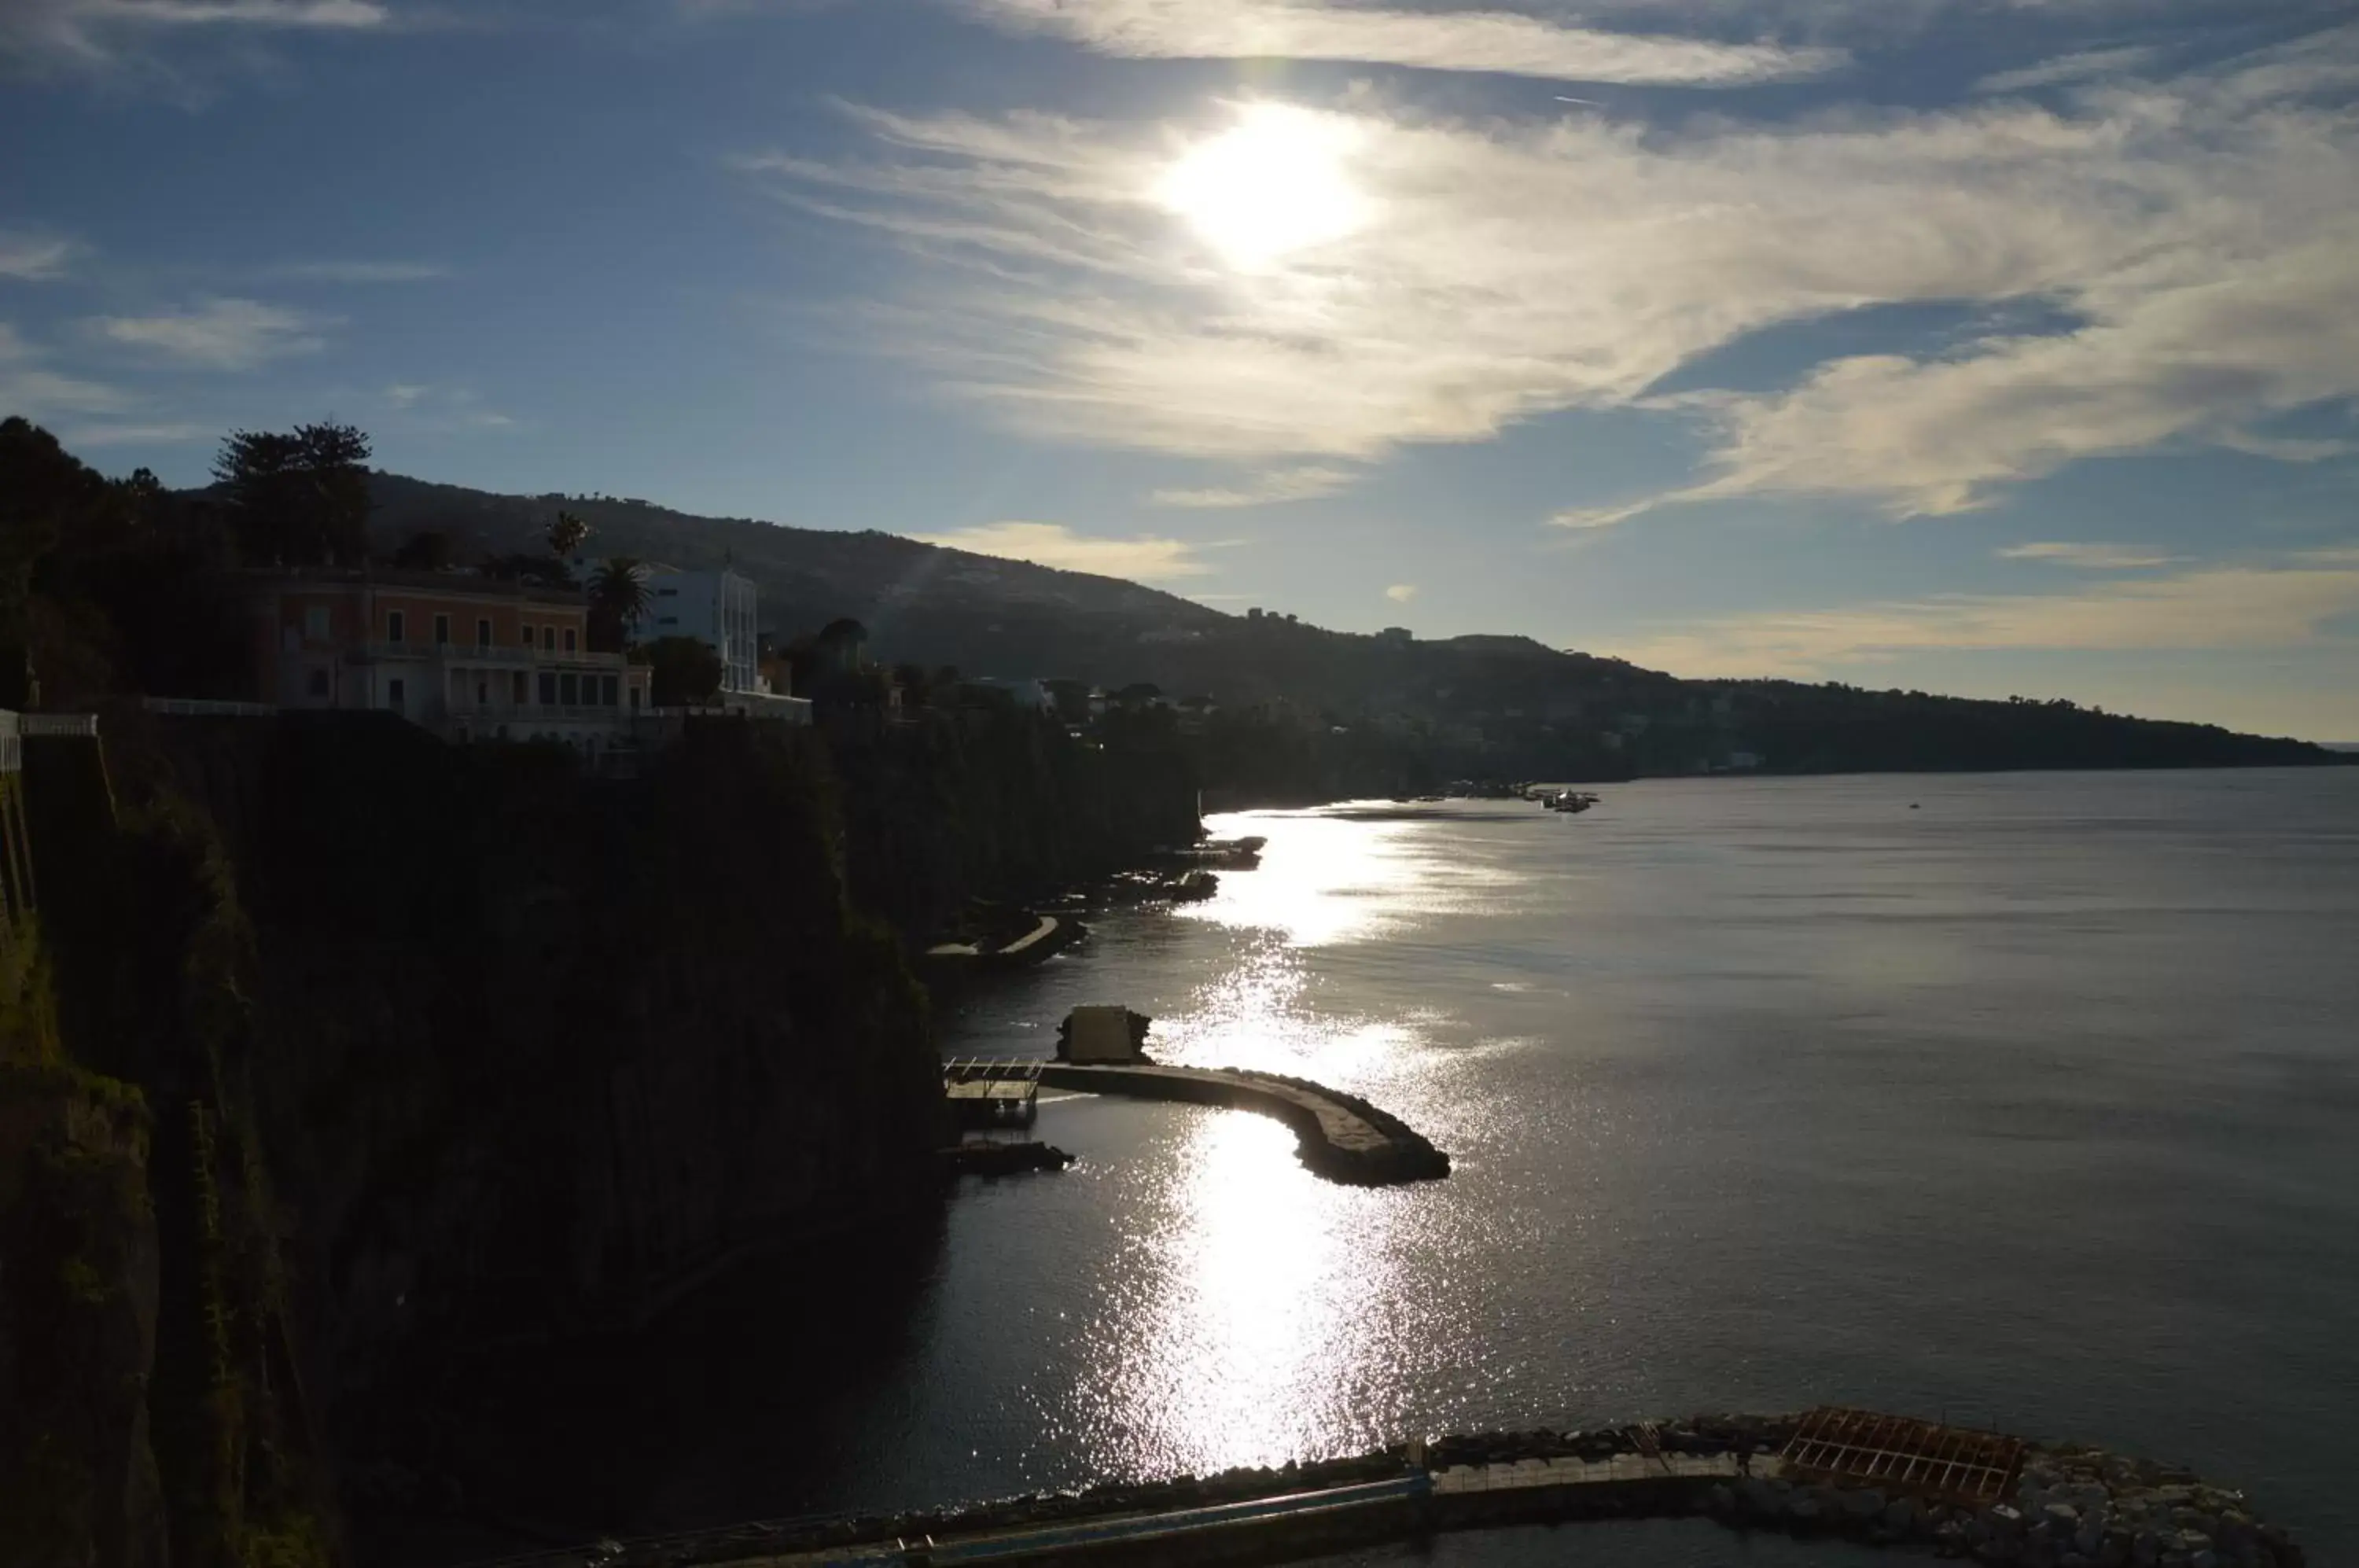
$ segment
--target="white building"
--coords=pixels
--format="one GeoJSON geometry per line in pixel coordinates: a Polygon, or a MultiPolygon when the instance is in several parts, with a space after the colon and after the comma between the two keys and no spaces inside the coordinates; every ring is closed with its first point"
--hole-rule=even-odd
{"type": "Polygon", "coordinates": [[[757,587],[750,578],[730,567],[715,572],[687,572],[652,564],[647,568],[647,611],[629,629],[631,640],[643,644],[669,637],[686,637],[706,643],[720,655],[723,664],[722,690],[725,692],[756,692],[762,690],[757,656],[757,587]]]}

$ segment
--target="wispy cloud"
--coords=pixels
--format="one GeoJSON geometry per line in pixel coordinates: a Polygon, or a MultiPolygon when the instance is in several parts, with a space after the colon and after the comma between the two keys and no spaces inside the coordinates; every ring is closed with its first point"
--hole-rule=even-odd
{"type": "Polygon", "coordinates": [[[2103,571],[2145,570],[2180,563],[2185,558],[2121,545],[2060,541],[2027,542],[2000,549],[1996,553],[2001,559],[2042,561],[2083,570],[2103,571]]]}
{"type": "Polygon", "coordinates": [[[2067,594],[1944,595],[1919,600],[1881,602],[1820,611],[1747,614],[1625,643],[1610,650],[1639,663],[1688,675],[1815,676],[1833,668],[1932,650],[2182,650],[2280,649],[2359,642],[2332,630],[2332,623],[2359,612],[2359,552],[2328,550],[2266,565],[2215,566],[2162,577],[2125,580],[2067,594]]]}
{"type": "Polygon", "coordinates": [[[1419,591],[1417,584],[1397,583],[1388,586],[1385,591],[1386,597],[1397,604],[1407,604],[1414,599],[1419,591]]]}
{"type": "Polygon", "coordinates": [[[99,424],[71,427],[59,438],[69,448],[98,448],[126,445],[176,444],[202,438],[207,432],[204,428],[190,423],[166,423],[158,424],[99,424]]]}
{"type": "Polygon", "coordinates": [[[2160,82],[2111,82],[2053,106],[2000,98],[1928,114],[1867,111],[1757,125],[1719,118],[1669,130],[1595,114],[1527,121],[1427,119],[1386,110],[1230,104],[1225,121],[1125,125],[1051,116],[855,114],[879,152],[867,163],[772,156],[740,165],[805,212],[888,234],[925,272],[870,316],[874,340],[908,355],[943,388],[1026,434],[1247,462],[1375,460],[1408,442],[1473,442],[1553,410],[1637,406],[1698,423],[1710,446],[1700,479],[1660,495],[1567,509],[1567,526],[1607,526],[1660,504],[1778,493],[1861,497],[1900,516],[1952,513],[2080,459],[2200,441],[2245,445],[2275,414],[2359,393],[2359,123],[2321,93],[2359,75],[2359,27],[2160,82]],[[1154,194],[1189,148],[1255,114],[1314,121],[1367,215],[1348,232],[1243,273],[1154,194]],[[1651,396],[1669,373],[1763,329],[1879,305],[1963,301],[2005,308],[2038,300],[2076,329],[2044,332],[1995,323],[1984,337],[1821,364],[1784,389],[1651,396]]]}
{"type": "Polygon", "coordinates": [[[461,434],[506,430],[516,428],[517,421],[512,415],[486,406],[482,394],[472,387],[394,382],[375,394],[386,409],[386,420],[390,427],[410,434],[461,434]]]}
{"type": "Polygon", "coordinates": [[[1312,499],[1333,494],[1350,485],[1359,475],[1353,470],[1329,465],[1306,465],[1268,471],[1241,485],[1196,488],[1169,488],[1154,491],[1148,498],[1153,505],[1179,508],[1239,508],[1312,499]]]}
{"type": "Polygon", "coordinates": [[[16,414],[37,419],[50,419],[61,415],[110,413],[124,408],[130,400],[119,388],[51,369],[47,353],[23,338],[9,322],[0,321],[0,415],[16,414]]]}
{"type": "Polygon", "coordinates": [[[268,277],[288,280],[340,284],[393,284],[434,280],[449,277],[451,269],[440,264],[400,260],[327,260],[280,264],[266,270],[268,277]]]}
{"type": "Polygon", "coordinates": [[[1724,86],[1814,75],[1840,67],[1848,58],[1842,50],[1603,31],[1505,11],[1380,9],[1309,0],[966,0],[969,11],[1003,27],[1061,37],[1104,53],[1138,58],[1276,58],[1350,61],[1601,82],[1724,86]]]}
{"type": "Polygon", "coordinates": [[[0,231],[0,279],[21,281],[48,281],[65,277],[68,264],[80,248],[71,240],[45,234],[0,231]]]}
{"type": "Polygon", "coordinates": [[[2028,66],[1986,76],[1976,82],[1974,91],[1984,93],[2005,93],[2086,82],[2105,77],[2134,75],[2149,70],[2161,60],[2163,51],[2154,45],[2136,45],[2073,52],[2028,66]]]}
{"type": "Polygon", "coordinates": [[[318,332],[325,323],[302,312],[250,299],[209,298],[182,310],[141,317],[109,316],[93,319],[90,324],[94,333],[111,343],[147,353],[157,358],[192,368],[230,372],[249,370],[277,360],[315,353],[325,345],[318,332]]]}
{"type": "Polygon", "coordinates": [[[1198,558],[1195,546],[1179,539],[1152,537],[1112,538],[1079,534],[1064,525],[1006,520],[945,533],[916,536],[921,542],[1060,569],[1150,583],[1180,581],[1210,573],[1212,566],[1198,558]]]}
{"type": "Polygon", "coordinates": [[[201,101],[201,71],[191,74],[184,59],[173,60],[173,52],[207,35],[269,33],[352,34],[387,28],[397,20],[392,8],[377,0],[0,0],[0,63],[39,71],[52,67],[110,81],[134,81],[186,102],[201,101]]]}

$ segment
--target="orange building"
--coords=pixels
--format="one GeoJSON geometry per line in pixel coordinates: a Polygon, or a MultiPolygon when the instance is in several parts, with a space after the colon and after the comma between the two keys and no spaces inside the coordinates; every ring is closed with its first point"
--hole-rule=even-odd
{"type": "Polygon", "coordinates": [[[617,654],[589,651],[586,602],[580,592],[528,586],[466,574],[374,569],[310,569],[255,574],[251,579],[256,696],[287,709],[375,709],[397,713],[451,739],[559,739],[593,752],[626,737],[649,706],[648,670],[617,654]]]}

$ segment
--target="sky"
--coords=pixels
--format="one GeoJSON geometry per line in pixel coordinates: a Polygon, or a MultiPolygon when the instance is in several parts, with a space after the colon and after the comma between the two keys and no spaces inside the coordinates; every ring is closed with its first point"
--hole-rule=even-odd
{"type": "Polygon", "coordinates": [[[1340,629],[1518,633],[1691,676],[1767,675],[1995,697],[2020,694],[2328,741],[2359,740],[2359,38],[2347,6],[2304,0],[0,0],[0,409],[38,419],[100,469],[201,482],[223,432],[333,417],[363,425],[391,470],[500,491],[601,493],[816,528],[874,528],[1144,581],[1226,610],[1261,604],[1340,629]]]}

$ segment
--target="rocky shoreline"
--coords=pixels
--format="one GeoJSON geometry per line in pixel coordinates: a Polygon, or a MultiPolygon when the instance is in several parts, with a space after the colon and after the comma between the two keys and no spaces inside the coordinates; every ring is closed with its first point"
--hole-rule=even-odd
{"type": "MultiPolygon", "coordinates": [[[[521,1562],[638,1568],[837,1554],[857,1548],[906,1558],[911,1542],[940,1542],[1082,1522],[1168,1514],[1427,1475],[1439,1482],[1418,1530],[1594,1517],[1706,1517],[1733,1528],[1847,1540],[2011,1568],[2304,1568],[2305,1554],[2285,1530],[2257,1519],[2245,1493],[2204,1482],[2188,1471],[2071,1443],[2028,1443],[2011,1500],[1968,1507],[1895,1488],[1824,1483],[1785,1473],[1780,1455],[1802,1427],[1804,1416],[1720,1414],[1584,1431],[1536,1430],[1455,1434],[1328,1460],[1029,1495],[925,1510],[771,1524],[629,1543],[613,1542],[521,1562]],[[1584,1463],[1615,1467],[1614,1480],[1551,1487],[1547,1472],[1584,1463]],[[1487,1490],[1482,1476],[1504,1477],[1487,1490]]],[[[1281,1540],[1254,1553],[1264,1560],[1288,1555],[1281,1540]]]]}

